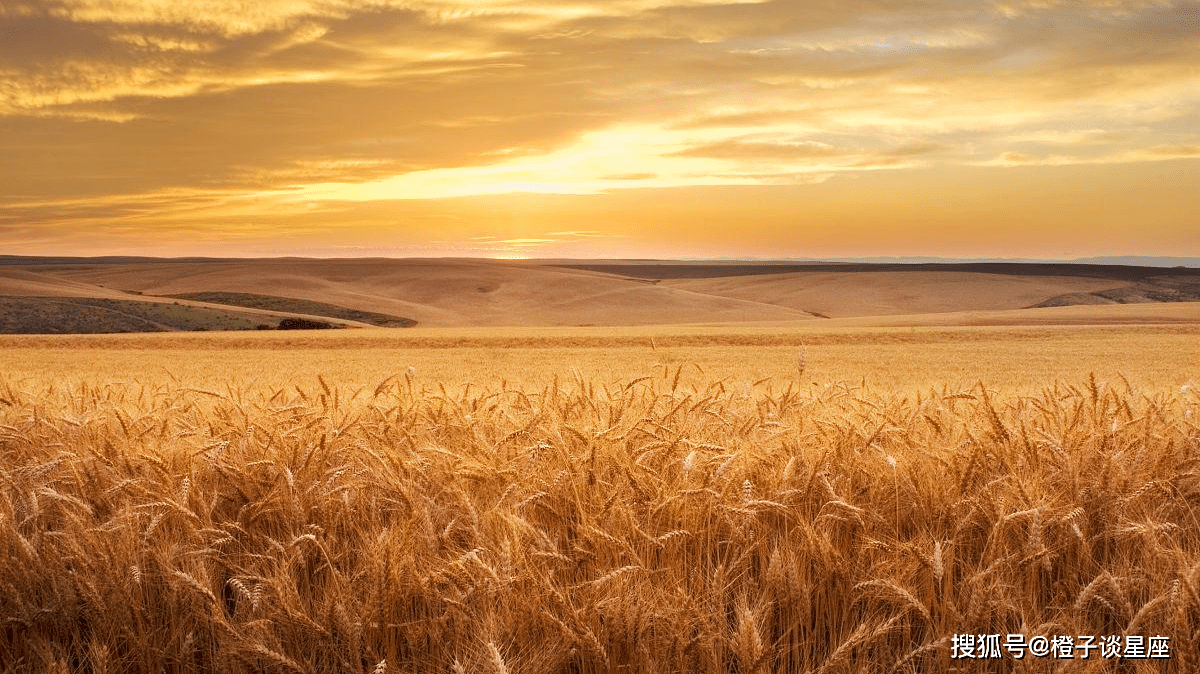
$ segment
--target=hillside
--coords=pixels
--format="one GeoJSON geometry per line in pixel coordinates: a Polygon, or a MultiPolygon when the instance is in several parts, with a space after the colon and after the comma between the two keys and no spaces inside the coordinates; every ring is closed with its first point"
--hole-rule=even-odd
{"type": "MultiPolygon", "coordinates": [[[[1200,312],[1187,308],[1200,301],[1200,270],[1077,264],[906,264],[690,263],[647,261],[509,261],[478,259],[81,259],[30,260],[36,264],[0,266],[0,295],[14,308],[19,297],[24,309],[10,309],[7,322],[32,332],[76,332],[81,322],[104,326],[113,321],[112,308],[91,304],[86,314],[55,316],[66,297],[169,304],[177,309],[141,308],[153,314],[189,314],[178,326],[139,314],[161,329],[233,329],[287,316],[323,319],[358,327],[585,326],[708,324],[790,324],[833,319],[895,324],[909,317],[923,324],[960,324],[980,320],[1005,324],[1040,323],[1060,315],[1066,322],[1129,322],[1132,315],[1153,322],[1154,311],[1130,312],[1114,308],[1132,304],[1181,306],[1166,317],[1169,322],[1200,321],[1200,312]],[[1093,306],[1088,312],[1048,313],[1043,309],[1076,305],[1093,306]],[[231,322],[221,311],[242,317],[231,322]]],[[[104,331],[150,329],[137,321],[117,321],[104,331]]]]}

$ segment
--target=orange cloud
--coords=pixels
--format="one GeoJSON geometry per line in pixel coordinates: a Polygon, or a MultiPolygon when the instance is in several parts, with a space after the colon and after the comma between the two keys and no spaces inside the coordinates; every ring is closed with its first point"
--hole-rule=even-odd
{"type": "MultiPolygon", "coordinates": [[[[510,241],[552,239],[545,232],[594,229],[624,236],[672,236],[678,190],[708,189],[731,200],[714,211],[745,222],[777,223],[789,210],[779,205],[768,218],[743,190],[799,189],[792,212],[804,212],[810,192],[833,195],[868,178],[904,185],[918,172],[967,170],[973,167],[1045,172],[1046,189],[1054,189],[1052,171],[1061,166],[1129,166],[1131,180],[1157,163],[1195,161],[1200,140],[1200,76],[1194,65],[1198,2],[1170,0],[1044,0],[803,3],[785,0],[473,0],[282,0],[262,4],[227,0],[27,0],[0,5],[0,157],[0,246],[75,245],[91,230],[101,246],[137,229],[167,247],[189,241],[286,239],[308,250],[317,239],[395,237],[416,246],[428,234],[401,201],[426,201],[422,219],[458,212],[457,199],[528,203],[517,214],[450,218],[441,234],[463,243],[483,234],[510,241]],[[544,209],[565,194],[611,204],[635,196],[637,228],[544,209]]],[[[774,224],[740,228],[726,244],[743,250],[778,244],[774,224]]],[[[914,214],[938,208],[936,194],[909,192],[907,205],[888,204],[914,214]]],[[[1109,204],[1160,246],[1134,202],[1109,204]]],[[[1079,230],[1049,210],[1029,216],[1066,233],[1079,230]]],[[[1160,196],[1184,212],[1190,191],[1160,196]]],[[[1002,171],[988,180],[1014,180],[1002,171]]]]}

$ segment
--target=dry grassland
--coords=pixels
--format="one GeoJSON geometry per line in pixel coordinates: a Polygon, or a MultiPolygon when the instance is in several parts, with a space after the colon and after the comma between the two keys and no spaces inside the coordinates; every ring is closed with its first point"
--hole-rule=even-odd
{"type": "Polygon", "coordinates": [[[0,575],[0,672],[488,672],[496,673],[1068,671],[1052,659],[966,663],[949,658],[952,634],[1168,635],[1171,661],[1076,660],[1072,672],[1200,671],[1200,399],[1195,327],[1156,328],[999,328],[801,332],[661,330],[490,333],[341,331],[336,335],[164,335],[3,339],[0,345],[0,575]]]}
{"type": "Polygon", "coordinates": [[[491,328],[151,334],[107,335],[0,336],[0,369],[11,382],[39,387],[48,384],[117,383],[156,385],[170,383],[221,390],[227,386],[315,386],[319,375],[344,387],[373,387],[382,379],[413,366],[418,384],[457,390],[469,382],[476,387],[499,387],[504,384],[540,388],[577,375],[601,385],[618,385],[635,378],[659,374],[664,366],[686,365],[683,377],[699,386],[716,380],[735,388],[764,379],[805,388],[847,383],[913,392],[946,386],[959,391],[982,381],[1005,391],[1035,393],[1051,380],[1081,381],[1094,371],[1102,380],[1124,376],[1137,386],[1150,389],[1176,388],[1193,378],[1200,380],[1200,323],[1150,326],[1059,326],[759,327],[491,328]],[[796,380],[795,359],[802,350],[806,356],[805,378],[796,380]]]}

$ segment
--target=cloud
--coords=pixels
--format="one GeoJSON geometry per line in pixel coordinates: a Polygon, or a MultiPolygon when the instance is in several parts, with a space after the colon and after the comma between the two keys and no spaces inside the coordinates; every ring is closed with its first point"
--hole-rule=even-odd
{"type": "Polygon", "coordinates": [[[1160,145],[1148,148],[1143,151],[1143,155],[1149,158],[1179,158],[1200,157],[1200,145],[1160,145]]]}
{"type": "Polygon", "coordinates": [[[1164,161],[1189,157],[1200,139],[1193,117],[1200,108],[1200,75],[1194,64],[1200,2],[1170,0],[1020,0],[955,2],[944,0],[805,2],[797,0],[561,0],[553,3],[506,0],[283,0],[255,3],[227,0],[29,0],[0,5],[0,153],[8,160],[0,171],[0,208],[35,223],[77,218],[171,217],[200,208],[260,210],[262,226],[269,227],[276,209],[311,203],[335,210],[343,202],[443,199],[512,193],[601,195],[621,190],[823,183],[868,170],[901,172],[929,166],[1017,166],[1164,161]]]}
{"type": "Polygon", "coordinates": [[[793,160],[813,158],[826,158],[845,154],[845,150],[823,143],[812,141],[781,141],[777,142],[753,140],[733,139],[694,147],[674,153],[677,156],[743,160],[793,160]]]}

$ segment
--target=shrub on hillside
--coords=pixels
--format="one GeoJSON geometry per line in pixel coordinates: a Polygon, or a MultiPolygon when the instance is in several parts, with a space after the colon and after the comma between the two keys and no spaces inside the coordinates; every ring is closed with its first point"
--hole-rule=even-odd
{"type": "Polygon", "coordinates": [[[284,330],[297,330],[328,329],[335,327],[330,323],[299,318],[285,318],[280,321],[277,329],[284,330]]]}

